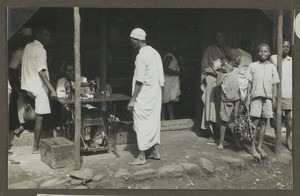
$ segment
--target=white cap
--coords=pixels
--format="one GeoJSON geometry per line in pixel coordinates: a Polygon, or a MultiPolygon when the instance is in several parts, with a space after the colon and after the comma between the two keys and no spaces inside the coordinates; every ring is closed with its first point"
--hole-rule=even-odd
{"type": "Polygon", "coordinates": [[[134,31],[133,29],[130,35],[130,37],[136,39],[141,40],[145,40],[146,38],[146,33],[143,29],[139,28],[135,28],[134,31]]]}
{"type": "Polygon", "coordinates": [[[32,29],[30,28],[22,28],[20,32],[22,34],[20,35],[27,36],[25,35],[31,36],[32,34],[32,29]]]}

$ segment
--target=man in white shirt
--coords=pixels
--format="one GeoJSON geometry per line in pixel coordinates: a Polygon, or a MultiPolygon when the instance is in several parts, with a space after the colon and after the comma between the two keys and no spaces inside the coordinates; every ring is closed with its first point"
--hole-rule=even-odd
{"type": "Polygon", "coordinates": [[[132,97],[127,107],[129,111],[133,112],[133,117],[134,123],[133,128],[136,133],[139,151],[138,157],[130,164],[133,165],[139,165],[146,163],[145,151],[150,150],[150,157],[159,161],[160,157],[157,147],[160,142],[160,121],[162,101],[162,88],[164,84],[163,66],[161,58],[158,52],[153,48],[146,44],[146,32],[138,27],[131,32],[130,37],[131,43],[134,48],[140,52],[136,55],[135,68],[132,85],[132,97]]]}
{"type": "MultiPolygon", "coordinates": [[[[290,51],[290,41],[286,39],[283,40],[282,65],[282,79],[281,83],[282,89],[282,110],[284,111],[285,115],[286,135],[286,147],[290,150],[292,150],[292,142],[291,138],[292,126],[292,85],[293,87],[292,80],[292,59],[293,58],[288,55],[290,51]]],[[[277,66],[277,55],[272,55],[270,58],[270,62],[271,62],[277,66]]]]}
{"type": "Polygon", "coordinates": [[[49,100],[48,95],[49,90],[51,97],[57,97],[56,91],[51,84],[49,80],[49,76],[47,64],[47,53],[45,49],[44,50],[44,45],[48,45],[50,41],[50,31],[43,27],[36,28],[35,37],[33,42],[25,46],[22,62],[21,81],[21,89],[26,90],[29,96],[33,97],[35,101],[35,106],[36,120],[34,128],[34,144],[32,152],[33,154],[38,153],[40,137],[41,137],[43,121],[43,115],[51,113],[49,100]]]}

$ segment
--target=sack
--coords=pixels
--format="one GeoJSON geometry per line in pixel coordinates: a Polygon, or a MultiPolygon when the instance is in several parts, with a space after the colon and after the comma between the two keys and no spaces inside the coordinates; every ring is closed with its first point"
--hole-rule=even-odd
{"type": "Polygon", "coordinates": [[[25,104],[25,109],[23,115],[23,119],[24,117],[25,122],[28,121],[34,121],[36,118],[36,114],[33,107],[30,103],[26,103],[28,104],[25,104]]]}

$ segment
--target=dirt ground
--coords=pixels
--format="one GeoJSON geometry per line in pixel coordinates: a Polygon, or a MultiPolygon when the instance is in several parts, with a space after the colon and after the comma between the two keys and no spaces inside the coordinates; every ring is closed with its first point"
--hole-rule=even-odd
{"type": "MultiPolygon", "coordinates": [[[[189,130],[182,130],[180,131],[165,131],[161,133],[161,144],[159,147],[162,159],[159,161],[149,159],[145,165],[141,166],[132,166],[128,164],[138,153],[136,144],[118,145],[118,149],[120,156],[118,159],[114,155],[105,153],[101,154],[82,155],[82,168],[87,168],[92,169],[94,175],[101,174],[104,178],[99,182],[93,182],[89,185],[83,186],[79,186],[90,189],[172,189],[203,189],[216,190],[221,189],[225,190],[246,189],[280,189],[291,190],[293,185],[292,183],[293,175],[292,171],[291,152],[283,147],[282,156],[274,155],[274,130],[268,130],[263,146],[269,157],[259,162],[247,153],[249,144],[244,142],[244,149],[238,152],[228,141],[224,150],[217,150],[215,143],[208,139],[203,137],[199,137],[196,133],[189,130]],[[134,173],[149,169],[158,171],[165,166],[177,166],[183,163],[194,164],[201,167],[198,172],[190,173],[183,172],[179,177],[166,177],[158,175],[151,178],[145,178],[141,180],[134,179],[134,173]],[[127,170],[129,176],[129,180],[123,180],[117,179],[116,175],[119,169],[127,170]],[[205,168],[201,163],[201,159],[205,159],[212,163],[213,171],[209,172],[205,168]],[[235,165],[229,162],[224,161],[224,158],[232,160],[238,159],[241,163],[235,165]]],[[[40,160],[40,155],[31,155],[31,146],[20,146],[18,147],[12,147],[13,159],[20,162],[20,164],[12,164],[9,160],[8,167],[9,187],[17,188],[15,186],[25,181],[32,181],[38,189],[45,188],[45,182],[51,188],[73,189],[77,186],[57,186],[57,182],[65,182],[66,176],[72,171],[71,167],[56,169],[52,169],[40,160]],[[49,184],[50,180],[53,185],[49,184]]]]}
{"type": "Polygon", "coordinates": [[[243,190],[248,189],[279,189],[292,190],[292,177],[291,166],[283,166],[279,164],[271,164],[269,160],[266,160],[260,163],[254,163],[250,166],[244,169],[234,169],[223,171],[219,171],[212,175],[199,174],[195,175],[185,175],[178,179],[172,179],[164,180],[166,179],[150,180],[146,181],[137,183],[128,183],[128,188],[131,189],[208,189],[212,190],[221,189],[234,190],[239,189],[243,190]]]}

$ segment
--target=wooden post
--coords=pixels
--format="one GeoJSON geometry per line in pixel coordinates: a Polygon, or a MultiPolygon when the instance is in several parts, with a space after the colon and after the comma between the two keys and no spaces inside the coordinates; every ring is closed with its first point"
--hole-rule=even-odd
{"type": "Polygon", "coordinates": [[[107,72],[107,36],[106,17],[106,10],[104,9],[103,8],[101,12],[100,23],[100,36],[101,34],[100,43],[100,68],[101,84],[101,88],[105,90],[106,90],[107,72]]]}
{"type": "Polygon", "coordinates": [[[74,138],[75,146],[75,170],[79,170],[81,166],[80,159],[80,144],[81,124],[81,100],[80,96],[81,78],[80,56],[80,18],[79,9],[78,7],[74,7],[74,48],[75,56],[74,54],[75,60],[75,140],[74,138]]]}
{"type": "MultiPolygon", "coordinates": [[[[106,89],[107,79],[107,35],[106,16],[106,10],[104,9],[101,10],[100,23],[100,78],[101,82],[100,87],[102,90],[108,90],[106,89]]],[[[106,103],[102,103],[102,109],[106,111],[106,103]]]]}
{"type": "Polygon", "coordinates": [[[278,14],[277,29],[277,69],[279,76],[280,81],[277,85],[277,98],[276,117],[276,128],[275,147],[275,153],[278,154],[279,154],[282,148],[281,140],[282,120],[282,72],[282,48],[283,42],[282,44],[283,38],[282,39],[283,31],[283,12],[282,10],[278,10],[278,14]]]}

